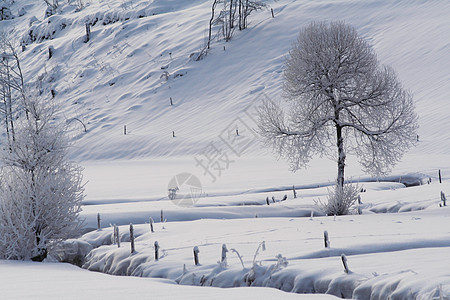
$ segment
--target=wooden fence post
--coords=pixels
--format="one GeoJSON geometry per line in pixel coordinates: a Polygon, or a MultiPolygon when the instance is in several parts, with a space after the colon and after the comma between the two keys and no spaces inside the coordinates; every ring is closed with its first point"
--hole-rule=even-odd
{"type": "Polygon", "coordinates": [[[135,251],[135,245],[134,230],[133,226],[130,222],[130,235],[131,249],[131,253],[134,253],[135,251]]]}
{"type": "Polygon", "coordinates": [[[196,266],[199,265],[199,260],[198,253],[200,252],[197,246],[196,246],[193,248],[194,260],[196,266]]]}
{"type": "Polygon", "coordinates": [[[97,213],[97,230],[101,230],[101,220],[100,213],[97,213]]]}
{"type": "Polygon", "coordinates": [[[326,231],[324,231],[324,244],[325,248],[329,248],[330,247],[330,243],[328,235],[328,232],[326,231]]]}
{"type": "Polygon", "coordinates": [[[155,254],[155,260],[156,262],[159,258],[159,251],[160,245],[159,247],[158,241],[156,241],[154,242],[155,254]]]}

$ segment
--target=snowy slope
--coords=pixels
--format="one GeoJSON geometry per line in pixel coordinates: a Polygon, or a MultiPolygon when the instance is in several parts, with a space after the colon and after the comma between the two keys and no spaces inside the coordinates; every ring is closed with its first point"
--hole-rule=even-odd
{"type": "MultiPolygon", "coordinates": [[[[231,42],[214,41],[210,55],[198,62],[192,60],[204,44],[211,1],[105,1],[87,1],[84,9],[76,13],[75,6],[63,4],[59,14],[43,20],[45,6],[39,2],[25,5],[26,1],[17,1],[12,7],[13,14],[25,6],[28,14],[0,24],[5,29],[16,28],[17,36],[28,39],[27,50],[22,54],[23,66],[29,80],[46,71],[55,78],[51,85],[57,92],[57,99],[67,103],[66,117],[79,117],[87,124],[88,132],[82,134],[81,125],[76,122],[78,143],[73,157],[79,160],[160,157],[179,155],[194,155],[200,153],[227,129],[233,130],[240,125],[243,133],[246,126],[254,127],[254,123],[242,112],[250,105],[261,98],[261,92],[273,99],[280,99],[283,61],[300,27],[313,20],[346,20],[371,41],[381,61],[394,66],[405,87],[414,93],[420,120],[420,144],[409,154],[449,154],[450,126],[446,121],[450,104],[447,95],[450,78],[448,54],[450,47],[448,40],[450,4],[446,1],[284,1],[268,2],[277,16],[272,19],[268,10],[260,11],[251,16],[249,29],[235,34],[231,42]],[[84,25],[86,21],[93,23],[91,41],[84,44],[84,25]],[[53,59],[47,60],[47,49],[50,45],[56,49],[53,59]],[[168,82],[159,78],[165,70],[170,74],[168,82]],[[38,38],[33,43],[27,34],[30,29],[38,38]],[[232,123],[236,117],[241,117],[245,125],[232,123]],[[36,16],[39,20],[28,26],[31,16],[36,16]],[[123,125],[127,125],[128,135],[123,135],[123,125]],[[39,41],[39,35],[52,37],[39,41]],[[175,105],[170,107],[170,97],[175,105]]],[[[262,153],[259,145],[255,142],[247,149],[248,153],[262,153]]]]}

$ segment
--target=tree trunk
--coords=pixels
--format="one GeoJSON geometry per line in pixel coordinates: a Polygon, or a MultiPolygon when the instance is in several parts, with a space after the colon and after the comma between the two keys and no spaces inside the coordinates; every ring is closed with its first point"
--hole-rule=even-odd
{"type": "Polygon", "coordinates": [[[230,4],[229,17],[229,29],[231,33],[231,29],[234,27],[233,12],[232,14],[233,4],[233,0],[230,0],[230,4]]]}
{"type": "MultiPolygon", "coordinates": [[[[12,81],[10,70],[11,68],[6,57],[5,61],[6,69],[6,92],[5,90],[6,96],[5,114],[7,121],[5,121],[10,123],[5,126],[7,126],[7,130],[8,136],[8,138],[11,133],[12,139],[12,141],[15,141],[14,124],[14,122],[12,116],[12,87],[11,89],[12,81]]],[[[11,142],[11,140],[8,141],[11,142]]]]}
{"type": "Polygon", "coordinates": [[[248,0],[246,0],[244,11],[243,28],[244,29],[248,28],[247,27],[247,18],[249,14],[249,4],[248,0]]]}
{"type": "Polygon", "coordinates": [[[212,9],[211,18],[209,24],[209,31],[208,36],[207,49],[210,49],[210,43],[212,35],[212,27],[214,19],[215,13],[215,8],[217,1],[218,0],[215,0],[212,5],[212,9]]]}
{"type": "Polygon", "coordinates": [[[244,29],[242,27],[242,18],[243,20],[242,15],[242,0],[239,0],[239,30],[240,30],[244,29]]]}
{"type": "Polygon", "coordinates": [[[346,156],[344,150],[344,141],[342,135],[342,127],[338,125],[336,125],[337,140],[338,156],[338,168],[337,185],[342,188],[344,185],[344,176],[345,160],[346,156]]]}

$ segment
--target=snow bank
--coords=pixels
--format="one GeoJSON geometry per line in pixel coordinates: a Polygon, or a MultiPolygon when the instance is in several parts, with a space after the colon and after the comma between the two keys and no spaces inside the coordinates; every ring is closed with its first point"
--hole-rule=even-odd
{"type": "Polygon", "coordinates": [[[38,263],[0,260],[0,280],[2,284],[1,294],[2,299],[108,299],[122,299],[126,298],[135,299],[184,299],[191,297],[197,299],[261,299],[267,297],[274,299],[305,299],[324,300],[337,298],[327,295],[296,295],[269,288],[241,288],[231,289],[205,288],[199,289],[195,287],[178,285],[172,281],[163,279],[111,276],[94,272],[90,272],[71,265],[58,263],[38,263]]]}
{"type": "Polygon", "coordinates": [[[170,222],[163,224],[155,223],[155,233],[150,233],[149,225],[137,225],[136,252],[131,255],[127,227],[122,226],[119,231],[124,232],[120,249],[111,243],[111,228],[104,229],[86,234],[81,240],[98,245],[105,243],[111,244],[99,247],[90,252],[83,267],[89,270],[119,275],[166,278],[184,285],[223,287],[271,287],[294,293],[324,293],[346,298],[365,299],[385,299],[390,296],[396,299],[427,299],[431,297],[448,296],[450,292],[447,267],[442,262],[442,254],[450,249],[449,235],[445,228],[435,224],[446,224],[447,207],[440,210],[426,210],[412,213],[333,217],[245,219],[235,220],[201,220],[189,222],[170,222]],[[196,245],[200,251],[200,265],[193,265],[192,251],[196,245]],[[331,248],[323,248],[323,230],[329,231],[331,248]],[[223,242],[227,245],[228,250],[226,262],[220,262],[220,253],[223,242]],[[343,252],[347,256],[350,272],[345,274],[341,259],[343,252]],[[159,260],[154,259],[154,241],[161,246],[159,260]],[[230,249],[235,249],[243,259],[242,264],[236,253],[230,249]],[[262,249],[261,238],[265,241],[262,249]]]}

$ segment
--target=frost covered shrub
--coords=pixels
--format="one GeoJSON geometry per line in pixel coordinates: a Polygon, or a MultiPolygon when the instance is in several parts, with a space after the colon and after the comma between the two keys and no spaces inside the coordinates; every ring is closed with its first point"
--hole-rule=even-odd
{"type": "Polygon", "coordinates": [[[81,171],[80,167],[67,160],[67,153],[69,145],[64,127],[55,121],[55,110],[44,102],[40,100],[25,99],[23,103],[26,113],[16,123],[15,138],[6,144],[0,157],[1,166],[0,173],[0,258],[25,260],[29,259],[41,261],[46,258],[48,250],[54,243],[77,235],[82,225],[79,215],[84,194],[81,171]]]}
{"type": "Polygon", "coordinates": [[[328,190],[328,199],[327,203],[324,203],[319,200],[314,202],[316,202],[317,209],[321,211],[327,215],[346,215],[350,213],[351,208],[355,203],[358,199],[360,188],[357,184],[345,184],[343,188],[339,185],[334,186],[334,188],[328,190]]]}

